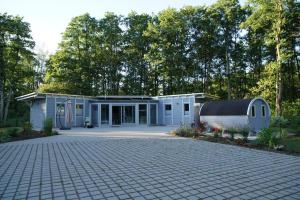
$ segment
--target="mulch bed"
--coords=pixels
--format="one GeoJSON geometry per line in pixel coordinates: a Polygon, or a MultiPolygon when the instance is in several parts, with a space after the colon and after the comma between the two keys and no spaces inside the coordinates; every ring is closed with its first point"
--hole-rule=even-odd
{"type": "MultiPolygon", "coordinates": [[[[38,131],[32,130],[31,134],[27,134],[23,132],[17,137],[12,137],[8,140],[10,141],[1,142],[3,143],[17,141],[25,140],[29,139],[33,139],[37,138],[46,137],[46,136],[42,131],[38,131]]],[[[57,135],[55,132],[54,135],[57,135]]]]}
{"type": "Polygon", "coordinates": [[[253,144],[245,141],[241,139],[236,139],[233,141],[228,138],[222,137],[218,137],[216,138],[212,136],[201,135],[197,137],[194,139],[201,140],[202,140],[210,142],[225,144],[239,146],[254,149],[261,150],[278,153],[290,155],[300,156],[300,153],[285,151],[284,149],[280,150],[271,149],[261,145],[257,144],[253,144]]]}

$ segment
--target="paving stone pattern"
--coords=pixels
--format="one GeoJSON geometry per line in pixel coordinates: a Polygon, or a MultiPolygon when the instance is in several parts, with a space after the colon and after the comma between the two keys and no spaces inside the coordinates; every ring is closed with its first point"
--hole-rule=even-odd
{"type": "Polygon", "coordinates": [[[298,157],[225,145],[187,139],[162,139],[140,138],[136,139],[89,137],[57,136],[53,137],[8,143],[0,145],[0,199],[139,199],[249,199],[300,199],[300,158],[298,157]]]}

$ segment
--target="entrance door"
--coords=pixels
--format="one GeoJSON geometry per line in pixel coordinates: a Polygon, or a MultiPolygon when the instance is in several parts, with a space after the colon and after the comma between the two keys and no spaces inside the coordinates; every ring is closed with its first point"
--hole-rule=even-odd
{"type": "Polygon", "coordinates": [[[92,111],[92,115],[91,115],[92,117],[91,122],[92,120],[92,125],[96,127],[98,127],[99,126],[98,121],[98,105],[92,105],[91,109],[92,111]]]}
{"type": "Polygon", "coordinates": [[[157,123],[157,117],[156,108],[156,104],[151,104],[150,107],[150,125],[156,125],[157,123]]]}
{"type": "Polygon", "coordinates": [[[112,125],[121,125],[121,114],[122,112],[121,113],[121,109],[122,111],[121,106],[112,106],[112,125]]]}

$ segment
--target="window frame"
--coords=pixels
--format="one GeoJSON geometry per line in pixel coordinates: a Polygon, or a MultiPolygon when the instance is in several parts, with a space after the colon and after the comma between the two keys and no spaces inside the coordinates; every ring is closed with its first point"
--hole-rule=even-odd
{"type": "Polygon", "coordinates": [[[76,103],[75,106],[75,113],[76,117],[83,117],[84,115],[84,104],[82,103],[76,103]],[[82,115],[77,115],[77,105],[82,105],[82,115]]]}
{"type": "Polygon", "coordinates": [[[64,111],[66,111],[66,107],[65,103],[63,103],[57,102],[56,105],[56,115],[58,116],[65,117],[66,112],[64,111]],[[63,113],[58,112],[58,108],[62,105],[63,105],[63,113]]]}
{"type": "Polygon", "coordinates": [[[254,105],[251,106],[251,117],[254,118],[256,117],[256,106],[254,105]],[[254,113],[253,113],[253,109],[254,109],[254,113]],[[253,115],[253,114],[255,114],[253,115]]]}
{"type": "Polygon", "coordinates": [[[188,103],[184,103],[183,106],[184,115],[190,115],[190,104],[188,103]],[[186,104],[188,106],[188,110],[186,110],[186,104]]]}
{"type": "Polygon", "coordinates": [[[164,104],[164,107],[165,115],[169,116],[172,115],[172,104],[164,104]],[[167,109],[167,106],[170,106],[170,109],[167,109]]]}

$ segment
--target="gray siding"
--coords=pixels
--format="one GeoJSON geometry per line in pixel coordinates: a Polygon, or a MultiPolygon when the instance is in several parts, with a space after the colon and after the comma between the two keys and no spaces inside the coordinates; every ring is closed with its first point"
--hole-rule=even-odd
{"type": "Polygon", "coordinates": [[[46,105],[45,100],[35,100],[31,106],[30,109],[30,121],[32,125],[34,130],[41,130],[43,127],[43,123],[45,119],[46,111],[46,105]]]}
{"type": "Polygon", "coordinates": [[[53,97],[47,97],[46,100],[47,98],[46,102],[47,100],[47,107],[46,111],[47,109],[46,117],[52,118],[53,123],[53,127],[55,127],[55,117],[56,119],[55,114],[55,98],[53,97]]]}
{"type": "Polygon", "coordinates": [[[265,128],[269,127],[270,119],[270,111],[268,106],[265,102],[260,99],[256,99],[250,106],[250,108],[253,104],[255,107],[255,117],[252,117],[251,114],[251,107],[250,109],[250,113],[248,117],[249,117],[249,125],[251,130],[257,133],[258,132],[263,128],[265,128]],[[262,105],[266,106],[265,107],[266,116],[264,118],[262,115],[262,105]]]}
{"type": "Polygon", "coordinates": [[[168,96],[156,97],[159,101],[158,108],[158,120],[159,124],[170,125],[190,124],[195,122],[195,99],[194,95],[187,95],[179,96],[181,95],[175,96],[168,96]],[[171,112],[168,113],[170,114],[166,114],[165,105],[168,105],[166,104],[170,104],[172,108],[171,112]],[[189,104],[189,113],[188,111],[185,116],[184,112],[184,104],[189,104]]]}

